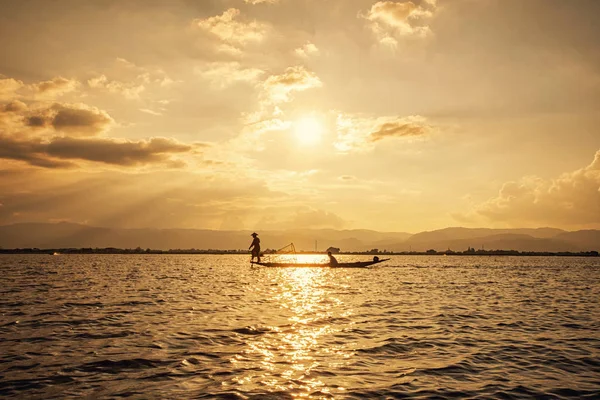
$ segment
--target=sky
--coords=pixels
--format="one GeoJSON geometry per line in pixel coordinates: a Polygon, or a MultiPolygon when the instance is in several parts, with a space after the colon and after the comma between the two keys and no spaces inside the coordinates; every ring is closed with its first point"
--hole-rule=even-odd
{"type": "Polygon", "coordinates": [[[0,224],[67,221],[95,226],[127,228],[193,228],[235,230],[265,230],[299,228],[367,229],[416,233],[452,226],[504,228],[517,227],[555,227],[570,230],[600,228],[600,29],[600,2],[593,0],[424,0],[400,1],[348,0],[19,0],[0,0],[0,183],[0,224]]]}

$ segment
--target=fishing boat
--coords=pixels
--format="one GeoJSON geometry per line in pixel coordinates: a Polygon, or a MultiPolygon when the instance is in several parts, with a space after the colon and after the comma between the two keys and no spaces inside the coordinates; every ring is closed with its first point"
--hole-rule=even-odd
{"type": "Polygon", "coordinates": [[[388,260],[390,259],[380,259],[376,256],[371,260],[367,261],[349,262],[339,262],[333,266],[329,262],[324,263],[298,262],[297,258],[298,254],[296,252],[294,244],[292,243],[278,250],[273,254],[275,257],[283,255],[287,258],[286,260],[266,261],[259,262],[251,260],[251,264],[256,266],[282,268],[283,267],[300,268],[298,267],[307,268],[365,268],[388,260]]]}
{"type": "Polygon", "coordinates": [[[296,268],[300,267],[305,268],[365,268],[370,266],[376,264],[389,260],[390,259],[379,259],[375,260],[355,262],[340,262],[336,265],[331,265],[328,263],[294,263],[272,262],[257,262],[253,261],[251,264],[266,267],[291,267],[296,268]]]}

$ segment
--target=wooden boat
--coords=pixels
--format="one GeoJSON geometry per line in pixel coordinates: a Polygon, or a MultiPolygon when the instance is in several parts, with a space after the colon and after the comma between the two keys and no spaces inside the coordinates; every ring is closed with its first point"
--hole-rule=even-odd
{"type": "Polygon", "coordinates": [[[288,263],[266,262],[258,262],[252,261],[251,263],[255,265],[267,267],[277,267],[310,268],[365,268],[370,266],[376,264],[389,260],[390,259],[379,259],[377,260],[364,261],[356,262],[339,262],[336,266],[332,266],[328,263],[288,263]]]}

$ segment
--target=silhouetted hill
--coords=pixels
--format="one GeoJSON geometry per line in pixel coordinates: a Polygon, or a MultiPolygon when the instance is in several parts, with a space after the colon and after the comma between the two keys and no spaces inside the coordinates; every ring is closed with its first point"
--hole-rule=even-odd
{"type": "Polygon", "coordinates": [[[264,231],[260,235],[263,248],[267,247],[277,249],[293,242],[297,249],[314,250],[316,244],[318,249],[323,250],[331,246],[340,248],[345,251],[362,251],[377,248],[384,249],[379,245],[382,243],[393,243],[402,242],[411,236],[411,234],[402,232],[380,232],[368,230],[344,230],[322,229],[296,229],[284,231],[264,231]]]}
{"type": "MultiPolygon", "coordinates": [[[[28,223],[0,226],[0,247],[9,248],[38,247],[36,248],[87,247],[149,248],[166,250],[171,249],[247,249],[251,241],[250,235],[251,231],[226,231],[191,229],[121,229],[101,228],[63,222],[55,224],[45,223],[28,223]]],[[[302,230],[268,231],[259,232],[263,249],[279,249],[293,242],[298,250],[315,250],[315,243],[321,251],[331,246],[340,248],[346,251],[360,251],[372,249],[375,242],[384,241],[391,243],[403,241],[411,235],[409,233],[393,232],[388,233],[365,230],[302,229],[302,230]]]]}
{"type": "MultiPolygon", "coordinates": [[[[367,251],[374,248],[391,251],[425,251],[431,249],[442,251],[446,250],[463,251],[469,248],[492,250],[544,251],[551,252],[600,250],[600,230],[589,230],[570,232],[551,228],[529,229],[446,228],[441,230],[412,234],[399,232],[380,232],[365,230],[304,229],[259,232],[263,250],[282,248],[293,241],[297,250],[314,250],[316,246],[320,252],[330,247],[337,247],[344,251],[367,251]]],[[[193,229],[120,229],[104,228],[68,223],[26,223],[0,226],[0,248],[23,248],[27,247],[48,248],[75,248],[100,247],[170,249],[202,249],[227,250],[248,249],[251,231],[224,231],[193,229]]]]}
{"type": "Polygon", "coordinates": [[[579,231],[569,232],[565,232],[560,234],[555,237],[558,240],[565,241],[577,245],[581,247],[588,248],[595,250],[600,250],[600,230],[581,230],[579,231]]]}
{"type": "Polygon", "coordinates": [[[394,251],[425,251],[429,249],[441,251],[449,249],[455,251],[463,251],[469,248],[492,250],[509,250],[549,252],[571,251],[575,252],[596,250],[600,248],[600,241],[597,236],[600,232],[596,230],[569,232],[560,229],[550,228],[526,229],[450,228],[433,231],[418,233],[403,242],[397,243],[389,247],[394,251]]]}
{"type": "Polygon", "coordinates": [[[496,250],[515,250],[520,251],[553,252],[568,251],[577,252],[583,249],[575,244],[551,238],[536,238],[529,235],[521,234],[508,234],[499,234],[467,239],[445,240],[425,242],[418,243],[417,245],[412,247],[412,250],[421,251],[425,251],[429,249],[434,249],[440,251],[449,249],[455,251],[466,251],[469,247],[477,249],[496,250]]]}
{"type": "Polygon", "coordinates": [[[565,232],[564,230],[552,228],[543,228],[529,229],[525,228],[517,229],[505,229],[475,228],[451,227],[443,229],[418,233],[410,237],[406,242],[410,244],[412,243],[433,242],[447,240],[470,239],[501,234],[519,234],[528,235],[535,238],[551,238],[565,232]]]}

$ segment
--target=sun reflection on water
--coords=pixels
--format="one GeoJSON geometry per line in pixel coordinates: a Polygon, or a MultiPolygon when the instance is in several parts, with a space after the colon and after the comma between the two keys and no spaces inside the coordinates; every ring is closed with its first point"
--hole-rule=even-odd
{"type": "Polygon", "coordinates": [[[275,254],[271,255],[267,255],[263,261],[269,262],[290,263],[313,264],[325,264],[329,262],[328,256],[321,254],[275,254]]]}
{"type": "MultiPolygon", "coordinates": [[[[245,362],[247,372],[233,380],[240,390],[247,391],[260,387],[269,392],[284,391],[295,397],[307,397],[319,392],[321,396],[328,396],[332,391],[319,376],[328,368],[329,358],[334,353],[337,359],[348,359],[352,354],[340,348],[332,348],[325,344],[325,338],[335,333],[339,328],[332,324],[334,310],[339,310],[341,302],[336,296],[330,282],[332,278],[330,271],[314,268],[283,268],[265,272],[271,282],[267,300],[277,320],[277,325],[266,328],[266,333],[259,335],[252,335],[246,339],[246,349],[230,361],[235,364],[245,362]]],[[[305,262],[322,262],[322,255],[315,258],[303,257],[305,262]]],[[[335,390],[339,392],[344,389],[336,385],[335,390]]]]}

